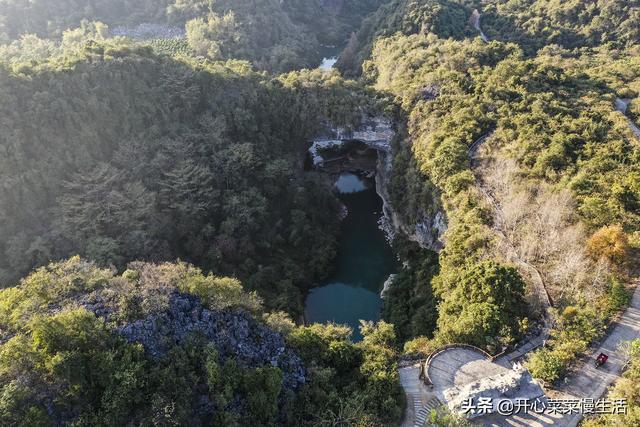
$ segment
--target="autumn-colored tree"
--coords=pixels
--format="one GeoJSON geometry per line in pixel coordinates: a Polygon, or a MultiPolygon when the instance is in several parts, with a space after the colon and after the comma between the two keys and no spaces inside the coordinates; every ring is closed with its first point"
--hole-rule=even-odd
{"type": "Polygon", "coordinates": [[[588,251],[591,256],[596,259],[605,258],[613,264],[620,267],[625,261],[629,252],[628,238],[620,225],[611,225],[609,226],[604,226],[598,230],[588,239],[587,244],[588,251]]]}

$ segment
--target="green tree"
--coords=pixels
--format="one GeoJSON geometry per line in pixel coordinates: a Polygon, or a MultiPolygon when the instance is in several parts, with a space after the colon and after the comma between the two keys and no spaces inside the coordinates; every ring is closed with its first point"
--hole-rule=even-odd
{"type": "Polygon", "coordinates": [[[505,266],[493,261],[484,261],[478,264],[471,265],[462,271],[458,279],[446,293],[442,287],[438,289],[444,300],[439,306],[438,329],[438,336],[448,342],[460,342],[474,344],[482,347],[488,344],[509,343],[521,335],[519,321],[525,317],[526,309],[524,298],[524,283],[514,267],[505,266]]]}

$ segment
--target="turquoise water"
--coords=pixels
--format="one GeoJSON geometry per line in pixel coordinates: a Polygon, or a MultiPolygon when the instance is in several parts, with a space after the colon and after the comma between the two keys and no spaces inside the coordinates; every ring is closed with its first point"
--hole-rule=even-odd
{"type": "Polygon", "coordinates": [[[350,211],[343,222],[338,255],[335,261],[336,269],[333,275],[319,287],[312,289],[306,300],[305,317],[307,323],[322,323],[331,321],[351,326],[354,331],[353,339],[358,340],[362,337],[358,330],[359,320],[379,320],[382,302],[380,296],[383,285],[389,275],[395,271],[396,265],[395,257],[382,232],[378,227],[377,222],[381,215],[382,201],[376,193],[372,180],[363,179],[353,174],[346,173],[341,175],[337,183],[340,198],[350,211]]]}

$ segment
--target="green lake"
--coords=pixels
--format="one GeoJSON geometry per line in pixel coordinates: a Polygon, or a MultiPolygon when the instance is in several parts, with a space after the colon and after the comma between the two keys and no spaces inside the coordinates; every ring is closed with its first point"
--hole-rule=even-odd
{"type": "Polygon", "coordinates": [[[396,259],[383,233],[378,227],[377,223],[382,211],[382,202],[375,190],[375,185],[372,179],[366,179],[350,173],[342,173],[336,184],[340,199],[348,209],[348,214],[342,224],[339,249],[335,264],[335,272],[320,286],[311,290],[307,297],[305,309],[305,319],[308,324],[315,323],[334,322],[351,326],[354,331],[353,339],[357,340],[362,339],[358,329],[360,319],[367,320],[379,320],[382,303],[380,293],[388,276],[396,271],[396,259]]]}

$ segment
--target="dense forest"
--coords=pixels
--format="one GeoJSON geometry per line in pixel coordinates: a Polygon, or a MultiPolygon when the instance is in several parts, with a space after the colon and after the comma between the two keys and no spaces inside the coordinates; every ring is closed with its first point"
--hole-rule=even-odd
{"type": "MultiPolygon", "coordinates": [[[[511,267],[487,264],[486,256],[511,263],[520,258],[538,268],[560,314],[558,326],[563,325],[564,316],[587,316],[580,322],[590,330],[577,333],[583,348],[596,333],[600,324],[624,303],[615,275],[624,275],[628,249],[628,233],[638,236],[638,144],[623,118],[611,108],[617,90],[598,78],[585,74],[575,62],[563,69],[553,64],[563,61],[553,51],[528,60],[514,43],[443,40],[434,35],[397,36],[377,42],[372,59],[365,68],[378,89],[395,92],[409,113],[411,142],[418,166],[439,190],[439,198],[447,212],[449,225],[445,248],[440,254],[440,269],[432,284],[441,301],[438,310],[438,327],[435,343],[463,341],[498,349],[518,336],[527,316],[525,306],[515,298],[524,296],[524,287],[508,275],[517,274],[511,267]],[[480,177],[470,169],[469,148],[482,135],[491,135],[485,143],[480,177]],[[478,190],[478,180],[490,187],[497,206],[492,206],[478,190]],[[425,88],[437,88],[437,98],[423,95],[425,88]],[[510,287],[496,286],[503,281],[510,287]]],[[[637,76],[631,74],[627,83],[634,82],[637,76]]],[[[559,341],[567,340],[558,329],[559,341]]],[[[636,61],[624,56],[619,61],[636,61]]]]}
{"type": "Polygon", "coordinates": [[[517,43],[526,55],[534,55],[540,49],[549,45],[558,45],[570,49],[601,46],[623,49],[635,45],[640,39],[640,30],[637,25],[640,18],[640,2],[633,0],[601,0],[595,1],[573,0],[567,1],[543,0],[496,1],[492,0],[393,0],[380,7],[377,11],[365,19],[359,31],[352,36],[340,59],[339,66],[348,75],[360,75],[362,62],[369,57],[377,39],[400,33],[405,35],[420,34],[434,34],[443,39],[449,38],[460,39],[472,37],[477,33],[470,20],[474,10],[481,11],[479,23],[489,39],[517,43]]]}
{"type": "Polygon", "coordinates": [[[318,420],[338,422],[344,417],[365,426],[394,423],[400,416],[393,327],[384,323],[362,323],[363,341],[353,345],[348,328],[331,325],[297,326],[282,313],[265,314],[256,295],[244,292],[238,280],[208,275],[187,264],[159,264],[131,263],[121,276],[76,257],[35,270],[16,287],[0,291],[0,374],[2,393],[0,400],[0,424],[9,426],[88,425],[92,426],[135,425],[318,425],[318,420]]]}
{"type": "MultiPolygon", "coordinates": [[[[76,1],[60,0],[53,2],[46,1],[2,0],[0,4],[0,42],[18,39],[32,33],[41,37],[61,38],[65,30],[81,26],[82,21],[99,21],[109,26],[123,26],[132,28],[136,25],[152,23],[167,27],[186,27],[189,48],[194,54],[208,57],[215,60],[238,59],[250,60],[260,68],[278,72],[313,67],[322,58],[321,53],[328,46],[343,45],[351,32],[356,30],[362,18],[381,4],[383,0],[240,0],[202,0],[118,1],[90,0],[76,1]]],[[[173,50],[179,50],[180,43],[176,41],[158,40],[160,44],[171,45],[173,50]]]]}
{"type": "MultiPolygon", "coordinates": [[[[613,46],[625,47],[628,34],[616,36],[614,43],[585,53],[571,50],[572,44],[544,49],[532,57],[530,46],[516,44],[511,36],[504,42],[461,39],[469,30],[438,26],[463,8],[464,4],[427,8],[429,19],[418,19],[415,23],[439,23],[420,28],[406,23],[419,16],[416,2],[392,9],[393,15],[381,11],[370,19],[385,18],[373,26],[380,31],[403,31],[387,38],[378,38],[363,66],[364,78],[378,90],[393,93],[408,116],[407,142],[424,177],[421,189],[403,182],[402,206],[413,206],[405,200],[412,197],[418,205],[443,206],[450,226],[445,236],[446,244],[439,258],[439,271],[431,283],[439,303],[435,340],[420,338],[408,344],[408,349],[428,349],[447,342],[467,342],[497,350],[524,332],[530,320],[540,316],[540,301],[537,295],[529,295],[528,310],[520,299],[533,293],[508,275],[527,277],[531,273],[522,267],[519,273],[507,265],[527,263],[538,271],[555,306],[557,322],[552,345],[531,360],[532,371],[548,380],[557,379],[565,365],[603,330],[607,318],[627,302],[620,280],[625,281],[631,246],[637,246],[639,189],[638,142],[623,116],[613,110],[615,98],[636,98],[640,67],[634,51],[612,50],[613,46]],[[472,169],[470,146],[482,136],[488,137],[480,154],[485,161],[472,169]],[[487,257],[494,259],[505,266],[487,264],[487,257]],[[489,188],[494,204],[482,194],[489,188]]],[[[420,266],[422,257],[418,258],[413,276],[433,277],[432,265],[420,266]]],[[[415,295],[425,294],[424,279],[413,279],[415,295]]],[[[620,7],[617,17],[634,14],[620,7]]],[[[403,318],[413,310],[399,309],[403,318]]],[[[419,309],[414,309],[415,320],[421,319],[419,309]]],[[[602,41],[581,39],[587,44],[602,41]]]]}
{"type": "MultiPolygon", "coordinates": [[[[556,384],[629,302],[640,249],[640,130],[640,6],[639,0],[471,0],[190,0],[139,2],[0,0],[0,425],[399,425],[405,403],[396,367],[399,359],[421,358],[447,343],[467,343],[496,354],[548,327],[546,345],[529,355],[525,366],[549,387],[556,384]],[[402,225],[390,243],[401,265],[385,295],[380,322],[362,322],[360,343],[343,325],[303,325],[304,298],[310,289],[331,273],[340,235],[341,205],[326,174],[304,171],[309,141],[332,126],[352,130],[368,119],[382,116],[394,121],[385,202],[402,225]],[[404,232],[436,217],[444,218],[446,229],[437,248],[421,245],[404,232]],[[133,29],[144,23],[170,30],[170,36],[137,37],[133,29]],[[335,71],[316,70],[320,60],[342,48],[335,71]]],[[[588,426],[637,425],[639,352],[635,341],[626,348],[627,370],[610,395],[629,399],[630,413],[624,420],[602,417],[588,419],[588,426]]]]}
{"type": "Polygon", "coordinates": [[[334,236],[337,230],[337,204],[330,194],[322,192],[312,176],[296,173],[304,143],[325,119],[346,124],[359,120],[374,103],[357,84],[318,72],[303,72],[272,78],[251,72],[244,63],[185,63],[154,55],[149,49],[107,44],[90,44],[73,56],[54,56],[36,67],[14,64],[19,71],[2,73],[3,119],[1,218],[3,240],[2,281],[15,280],[34,266],[78,252],[102,265],[122,267],[130,260],[186,259],[212,271],[241,278],[250,289],[260,289],[269,306],[299,314],[301,291],[316,278],[326,273],[335,251],[334,236]]]}

